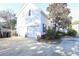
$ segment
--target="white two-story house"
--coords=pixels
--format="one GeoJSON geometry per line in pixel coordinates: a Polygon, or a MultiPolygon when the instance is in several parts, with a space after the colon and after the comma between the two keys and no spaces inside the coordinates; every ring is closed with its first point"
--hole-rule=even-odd
{"type": "Polygon", "coordinates": [[[39,36],[40,36],[40,37],[46,33],[47,22],[47,18],[48,19],[46,15],[41,9],[37,7],[33,4],[24,4],[23,8],[17,13],[17,18],[16,31],[18,35],[18,36],[25,37],[35,37],[35,38],[39,36]]]}

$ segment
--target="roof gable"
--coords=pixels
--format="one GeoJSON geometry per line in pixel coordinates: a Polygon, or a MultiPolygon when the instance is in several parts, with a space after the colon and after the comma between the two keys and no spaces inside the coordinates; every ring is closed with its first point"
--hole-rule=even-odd
{"type": "Polygon", "coordinates": [[[33,4],[31,3],[26,3],[28,4],[24,3],[22,8],[17,12],[16,16],[20,15],[24,10],[30,10],[28,9],[33,10],[37,10],[42,11],[40,9],[33,4]]]}

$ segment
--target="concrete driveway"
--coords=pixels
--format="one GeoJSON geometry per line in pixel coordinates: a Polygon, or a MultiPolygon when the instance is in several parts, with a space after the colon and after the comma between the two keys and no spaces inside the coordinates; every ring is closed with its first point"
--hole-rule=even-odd
{"type": "Polygon", "coordinates": [[[79,45],[79,42],[78,41],[68,40],[63,40],[58,44],[55,43],[57,42],[54,42],[51,44],[40,42],[37,41],[33,38],[26,38],[12,37],[13,38],[8,38],[2,39],[4,38],[0,39],[0,56],[63,56],[67,55],[65,56],[79,55],[79,47],[78,49],[79,45]]]}
{"type": "Polygon", "coordinates": [[[48,55],[49,56],[53,54],[52,50],[53,46],[56,46],[54,45],[45,43],[37,42],[35,39],[31,38],[13,38],[15,37],[11,38],[0,39],[0,55],[3,56],[47,56],[48,55]]]}

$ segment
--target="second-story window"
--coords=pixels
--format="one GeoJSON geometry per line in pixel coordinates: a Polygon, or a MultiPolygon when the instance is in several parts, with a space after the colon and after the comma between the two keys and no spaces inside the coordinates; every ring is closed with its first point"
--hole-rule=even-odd
{"type": "Polygon", "coordinates": [[[31,11],[30,9],[28,15],[31,16],[31,11]]]}

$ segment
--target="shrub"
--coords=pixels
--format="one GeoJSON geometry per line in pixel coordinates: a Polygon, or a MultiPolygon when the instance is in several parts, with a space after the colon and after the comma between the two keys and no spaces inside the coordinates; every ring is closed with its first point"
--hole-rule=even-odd
{"type": "Polygon", "coordinates": [[[63,32],[57,31],[55,37],[55,39],[59,39],[66,34],[63,32]]]}
{"type": "Polygon", "coordinates": [[[53,39],[54,31],[53,30],[49,28],[47,31],[46,35],[46,39],[53,39]]]}
{"type": "Polygon", "coordinates": [[[59,39],[63,36],[65,36],[65,33],[63,32],[57,31],[56,33],[53,31],[54,30],[49,28],[47,31],[46,35],[46,39],[59,39]]]}
{"type": "MultiPolygon", "coordinates": [[[[64,36],[69,35],[70,35],[70,31],[71,31],[70,29],[68,33],[67,33],[59,31],[56,31],[56,32],[52,29],[49,28],[47,31],[46,35],[44,36],[43,37],[47,39],[59,39],[64,36]]],[[[74,30],[72,32],[74,31],[73,35],[76,35],[77,32],[74,30]]]]}
{"type": "Polygon", "coordinates": [[[68,36],[76,36],[77,32],[75,30],[71,29],[69,29],[67,33],[68,36]]]}

